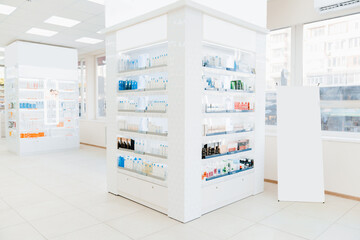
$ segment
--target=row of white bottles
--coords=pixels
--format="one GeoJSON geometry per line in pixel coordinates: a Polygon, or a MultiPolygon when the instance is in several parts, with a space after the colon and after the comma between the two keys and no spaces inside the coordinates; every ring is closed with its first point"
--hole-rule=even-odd
{"type": "Polygon", "coordinates": [[[126,157],[119,156],[118,159],[118,166],[140,174],[154,177],[159,178],[165,180],[167,177],[167,165],[165,164],[158,163],[143,159],[130,156],[126,156],[126,157]]]}
{"type": "Polygon", "coordinates": [[[166,101],[162,100],[152,100],[154,101],[149,101],[147,107],[147,111],[152,112],[166,112],[167,106],[168,105],[166,101]]]}
{"type": "Polygon", "coordinates": [[[19,88],[22,89],[43,89],[44,87],[44,81],[35,79],[31,79],[23,80],[25,79],[20,79],[19,82],[19,88]]]}

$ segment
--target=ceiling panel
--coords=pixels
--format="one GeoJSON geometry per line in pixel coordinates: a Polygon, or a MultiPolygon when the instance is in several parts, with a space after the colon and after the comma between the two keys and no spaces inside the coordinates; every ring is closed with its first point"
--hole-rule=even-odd
{"type": "Polygon", "coordinates": [[[25,0],[0,0],[0,4],[4,4],[16,7],[18,8],[9,16],[0,14],[0,47],[3,47],[16,40],[24,40],[76,48],[83,54],[89,52],[100,50],[105,48],[105,42],[92,45],[76,42],[75,40],[81,37],[90,37],[105,40],[104,36],[96,33],[105,27],[104,6],[99,4],[94,3],[87,0],[33,0],[29,1],[25,0]],[[71,28],[64,27],[46,23],[43,22],[51,16],[56,16],[68,18],[80,21],[80,23],[71,28]],[[32,27],[43,28],[49,30],[56,31],[59,33],[51,37],[45,37],[28,34],[25,32],[32,27]]]}

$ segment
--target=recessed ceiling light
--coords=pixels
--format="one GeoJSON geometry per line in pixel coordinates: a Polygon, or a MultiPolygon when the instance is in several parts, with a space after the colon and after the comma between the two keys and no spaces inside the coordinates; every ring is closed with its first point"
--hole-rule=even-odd
{"type": "Polygon", "coordinates": [[[0,48],[0,52],[4,52],[5,50],[5,48],[1,47],[0,48]]]}
{"type": "Polygon", "coordinates": [[[60,17],[56,16],[53,16],[44,21],[46,23],[62,26],[67,27],[72,27],[80,23],[80,21],[75,20],[67,18],[60,17]]]}
{"type": "Polygon", "coordinates": [[[105,4],[105,0],[88,0],[88,1],[103,5],[105,4]]]}
{"type": "Polygon", "coordinates": [[[80,38],[74,41],[79,42],[90,44],[96,44],[102,42],[103,42],[103,40],[91,38],[85,37],[81,37],[83,38],[80,38]]]}
{"type": "Polygon", "coordinates": [[[14,7],[7,5],[0,4],[0,14],[10,15],[16,8],[17,7],[14,7]]]}
{"type": "Polygon", "coordinates": [[[53,31],[37,28],[32,28],[30,29],[25,33],[27,33],[37,35],[49,37],[56,35],[59,32],[53,31]]]}

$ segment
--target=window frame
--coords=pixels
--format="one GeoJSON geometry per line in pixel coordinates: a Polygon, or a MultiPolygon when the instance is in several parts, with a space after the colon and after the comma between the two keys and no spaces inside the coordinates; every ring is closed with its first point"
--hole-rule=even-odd
{"type": "MultiPolygon", "coordinates": [[[[291,65],[290,80],[289,85],[296,86],[304,86],[304,78],[303,55],[304,53],[303,48],[304,46],[303,41],[304,29],[304,25],[312,23],[330,20],[358,14],[360,13],[354,13],[341,16],[328,18],[317,21],[308,22],[290,26],[270,30],[278,30],[291,27],[291,65]]],[[[360,133],[337,131],[328,131],[322,130],[322,140],[329,141],[360,143],[360,133]]],[[[277,136],[277,125],[265,125],[265,136],[277,136]]],[[[344,101],[336,101],[337,106],[340,106],[344,104],[344,101]]],[[[324,101],[321,101],[320,105],[322,105],[324,101]]],[[[351,103],[345,103],[347,105],[351,103]]]]}
{"type": "MultiPolygon", "coordinates": [[[[98,99],[99,95],[98,78],[98,64],[97,59],[102,57],[106,57],[106,55],[107,54],[103,53],[99,55],[97,55],[93,58],[95,58],[95,109],[96,115],[95,115],[97,120],[105,120],[106,118],[106,113],[105,116],[100,116],[99,113],[99,106],[98,99]]],[[[105,95],[106,97],[106,93],[105,91],[105,95]]],[[[103,80],[106,81],[106,80],[107,79],[103,80]]]]}
{"type": "Polygon", "coordinates": [[[81,85],[79,94],[81,98],[81,103],[80,101],[81,107],[81,117],[78,118],[83,119],[87,119],[87,115],[85,109],[86,100],[84,98],[84,93],[85,93],[84,89],[87,88],[84,86],[84,82],[87,80],[83,77],[87,75],[83,72],[86,71],[86,62],[85,58],[81,58],[77,61],[80,62],[81,70],[81,74],[80,79],[79,81],[81,85]]]}

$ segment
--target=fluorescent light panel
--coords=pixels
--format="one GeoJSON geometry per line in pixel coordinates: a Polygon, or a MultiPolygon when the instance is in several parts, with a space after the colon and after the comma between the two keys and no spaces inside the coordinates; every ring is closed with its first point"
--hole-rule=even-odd
{"type": "Polygon", "coordinates": [[[67,27],[72,27],[80,23],[80,21],[75,20],[67,18],[60,17],[56,16],[53,16],[44,21],[46,23],[62,26],[67,27]]]}
{"type": "Polygon", "coordinates": [[[47,30],[45,29],[36,28],[32,28],[30,29],[25,33],[31,34],[43,36],[50,37],[55,35],[59,32],[47,30]]]}
{"type": "Polygon", "coordinates": [[[105,0],[88,0],[88,1],[103,5],[105,4],[105,0]]]}
{"type": "Polygon", "coordinates": [[[0,4],[0,14],[9,15],[17,8],[15,7],[13,7],[8,5],[0,4]]]}
{"type": "Polygon", "coordinates": [[[102,42],[103,40],[91,38],[85,37],[81,37],[83,38],[80,38],[74,41],[78,42],[90,44],[96,44],[102,42]]]}
{"type": "Polygon", "coordinates": [[[5,48],[4,47],[0,47],[0,52],[4,52],[5,50],[5,48]]]}
{"type": "Polygon", "coordinates": [[[4,58],[4,56],[0,56],[0,60],[3,60],[4,58]]]}

